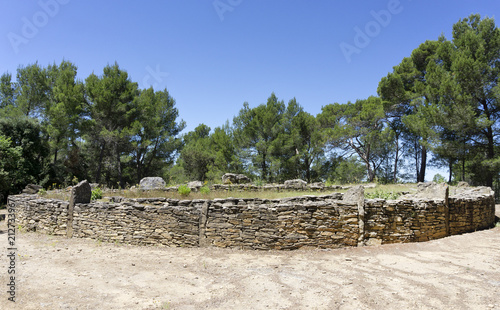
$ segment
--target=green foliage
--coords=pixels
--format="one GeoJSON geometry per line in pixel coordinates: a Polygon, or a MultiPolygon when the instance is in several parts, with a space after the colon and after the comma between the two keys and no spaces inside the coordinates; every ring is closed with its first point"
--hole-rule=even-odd
{"type": "Polygon", "coordinates": [[[209,187],[205,185],[206,186],[201,187],[199,191],[201,192],[199,193],[206,195],[210,193],[210,189],[209,187]]]}
{"type": "Polygon", "coordinates": [[[438,183],[445,183],[446,181],[445,177],[438,173],[439,174],[435,174],[432,181],[438,183]]]}
{"type": "Polygon", "coordinates": [[[255,182],[253,182],[255,186],[259,186],[260,187],[265,185],[264,181],[262,179],[258,178],[255,180],[253,181],[255,182]]]}
{"type": "Polygon", "coordinates": [[[96,187],[93,191],[92,189],[91,196],[91,200],[95,200],[102,199],[103,195],[102,189],[100,187],[96,187]]]}
{"type": "Polygon", "coordinates": [[[29,183],[40,184],[44,185],[47,182],[46,177],[48,170],[47,162],[44,160],[48,154],[48,147],[46,142],[42,135],[40,124],[36,121],[27,117],[21,116],[22,117],[0,119],[0,194],[4,195],[4,199],[7,194],[18,193],[29,183]]]}
{"type": "Polygon", "coordinates": [[[10,73],[0,75],[0,191],[1,195],[18,192],[28,183],[66,185],[85,179],[115,187],[138,183],[143,177],[156,174],[178,185],[190,180],[218,182],[225,172],[245,173],[260,182],[281,182],[287,179],[301,178],[310,182],[327,180],[337,183],[357,183],[364,180],[391,183],[403,177],[424,181],[428,158],[434,158],[433,164],[449,168],[455,181],[466,180],[472,184],[492,186],[496,184],[500,170],[499,150],[500,88],[498,81],[500,74],[500,32],[493,19],[472,15],[453,24],[453,37],[424,42],[398,64],[378,85],[379,98],[371,97],[344,104],[335,103],[324,106],[318,116],[309,115],[293,97],[287,104],[272,93],[265,103],[252,108],[246,102],[231,123],[212,129],[202,124],[182,137],[178,136],[186,125],[179,117],[175,101],[167,90],[156,91],[152,88],[141,90],[116,63],[103,68],[102,75],[91,74],[83,81],[77,79],[77,66],[67,61],[43,67],[36,63],[18,67],[14,81],[10,73]]]}
{"type": "Polygon", "coordinates": [[[131,125],[132,129],[131,131],[135,137],[131,142],[131,162],[133,162],[135,167],[136,182],[155,171],[160,171],[164,170],[173,163],[175,155],[180,149],[182,145],[182,141],[177,136],[185,127],[185,121],[176,122],[178,116],[178,111],[175,107],[175,101],[166,89],[154,92],[153,87],[145,90],[141,90],[134,103],[136,107],[136,111],[140,111],[134,119],[131,125]]]}
{"type": "Polygon", "coordinates": [[[23,174],[21,170],[20,171],[21,165],[22,148],[19,146],[13,146],[11,138],[1,135],[0,136],[0,204],[4,202],[8,194],[12,193],[12,191],[16,189],[16,185],[22,182],[23,174]]]}
{"type": "Polygon", "coordinates": [[[46,190],[42,188],[42,190],[41,188],[38,192],[38,195],[43,196],[44,196],[48,193],[47,192],[46,190]]]}
{"type": "Polygon", "coordinates": [[[178,188],[178,193],[182,196],[186,196],[190,194],[191,193],[191,189],[186,185],[180,185],[178,188]]]}
{"type": "Polygon", "coordinates": [[[199,180],[204,181],[210,165],[214,162],[214,155],[210,146],[211,143],[209,133],[210,135],[210,127],[203,124],[198,125],[194,131],[190,132],[184,136],[184,141],[185,145],[181,152],[180,158],[182,159],[183,167],[188,178],[192,180],[199,180]]]}
{"type": "Polygon", "coordinates": [[[360,183],[366,176],[366,170],[363,164],[354,158],[350,158],[346,160],[342,160],[338,166],[335,170],[333,174],[333,181],[338,184],[338,183],[343,184],[349,184],[360,183]]]}
{"type": "Polygon", "coordinates": [[[338,147],[343,149],[347,152],[351,152],[356,154],[364,164],[368,173],[368,179],[371,183],[375,178],[377,169],[385,158],[387,154],[386,145],[393,143],[393,134],[390,128],[384,126],[384,121],[385,115],[381,99],[373,96],[365,100],[358,100],[354,103],[349,102],[346,104],[341,105],[337,103],[328,105],[322,108],[322,112],[319,116],[322,125],[327,129],[329,144],[333,147],[338,147]]]}

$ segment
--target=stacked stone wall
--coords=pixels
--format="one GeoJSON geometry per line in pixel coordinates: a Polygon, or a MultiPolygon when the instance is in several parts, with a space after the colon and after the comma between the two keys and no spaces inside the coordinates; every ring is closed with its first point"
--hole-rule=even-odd
{"type": "Polygon", "coordinates": [[[189,247],[209,246],[267,250],[272,249],[294,249],[306,246],[325,248],[405,242],[420,242],[492,227],[495,221],[494,208],[494,194],[490,189],[463,192],[441,199],[406,198],[398,200],[366,199],[343,198],[343,194],[337,193],[320,196],[307,196],[279,199],[246,199],[234,198],[207,200],[183,200],[160,198],[127,199],[113,196],[109,202],[78,203],[71,209],[68,202],[52,199],[40,199],[35,195],[9,196],[8,205],[16,209],[17,223],[26,229],[51,234],[96,239],[106,241],[142,245],[183,246],[189,247]]]}
{"type": "Polygon", "coordinates": [[[318,197],[312,196],[305,197],[269,200],[255,199],[226,199],[214,200],[208,208],[208,214],[206,223],[204,244],[222,247],[233,247],[255,249],[295,249],[304,246],[311,246],[325,248],[334,248],[346,246],[356,246],[359,235],[358,224],[357,205],[336,200],[329,196],[318,197]]]}
{"type": "Polygon", "coordinates": [[[449,198],[450,228],[450,235],[459,234],[489,228],[492,226],[495,220],[495,203],[494,192],[489,188],[483,187],[469,189],[467,188],[462,190],[449,198]]]}
{"type": "Polygon", "coordinates": [[[73,237],[89,238],[112,242],[122,242],[130,244],[177,246],[198,246],[199,234],[199,222],[201,207],[200,203],[196,201],[181,201],[174,199],[160,199],[140,200],[136,199],[117,203],[113,202],[107,203],[100,202],[91,204],[77,204],[74,211],[73,224],[73,237]]]}
{"type": "Polygon", "coordinates": [[[365,201],[365,244],[377,244],[426,241],[444,237],[448,235],[448,207],[445,203],[445,200],[412,200],[408,199],[398,200],[392,200],[373,199],[365,201]]]}
{"type": "Polygon", "coordinates": [[[16,223],[25,229],[31,231],[35,231],[53,235],[65,235],[66,233],[68,218],[68,210],[69,202],[65,201],[49,199],[41,199],[36,195],[28,195],[24,194],[20,195],[7,197],[9,206],[14,206],[16,211],[16,223]]]}

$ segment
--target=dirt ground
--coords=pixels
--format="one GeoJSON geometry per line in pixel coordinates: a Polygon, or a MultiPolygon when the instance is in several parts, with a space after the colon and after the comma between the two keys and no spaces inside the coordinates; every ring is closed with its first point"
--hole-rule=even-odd
{"type": "MultiPolygon", "coordinates": [[[[500,227],[428,242],[330,250],[304,249],[293,251],[253,251],[212,248],[173,248],[143,247],[104,243],[92,240],[70,239],[33,233],[18,233],[16,237],[15,293],[17,302],[8,301],[9,278],[8,267],[9,263],[7,237],[4,220],[0,225],[0,240],[3,250],[0,256],[0,309],[399,309],[500,309],[500,227]]],[[[497,216],[500,209],[497,205],[497,216]]]]}

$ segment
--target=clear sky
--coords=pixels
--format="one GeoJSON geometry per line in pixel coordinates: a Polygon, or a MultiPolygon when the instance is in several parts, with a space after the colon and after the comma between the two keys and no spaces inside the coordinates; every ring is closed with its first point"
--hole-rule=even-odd
{"type": "Polygon", "coordinates": [[[500,2],[480,0],[380,0],[333,1],[261,0],[180,0],[132,1],[58,0],[18,1],[0,0],[0,74],[8,71],[14,75],[18,66],[38,62],[43,66],[66,59],[77,65],[79,78],[83,80],[91,73],[102,74],[103,67],[116,61],[141,88],[167,89],[175,100],[181,116],[187,123],[186,133],[202,123],[214,128],[232,120],[246,102],[253,107],[265,102],[272,92],[287,103],[294,96],[307,112],[315,115],[321,111],[321,107],[334,102],[343,103],[375,95],[380,80],[425,40],[436,40],[442,33],[450,40],[453,23],[474,13],[494,18],[500,11],[500,2]]]}

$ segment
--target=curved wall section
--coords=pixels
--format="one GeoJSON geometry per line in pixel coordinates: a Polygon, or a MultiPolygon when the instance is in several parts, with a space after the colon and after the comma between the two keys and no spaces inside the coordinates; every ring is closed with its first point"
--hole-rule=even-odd
{"type": "Polygon", "coordinates": [[[41,199],[36,195],[17,195],[8,197],[9,207],[15,208],[17,221],[24,229],[50,234],[142,245],[183,246],[187,247],[210,246],[265,250],[274,249],[285,250],[308,246],[326,248],[393,243],[425,241],[493,227],[495,220],[494,192],[487,188],[467,188],[449,197],[447,189],[445,196],[437,199],[424,198],[416,196],[398,200],[362,199],[356,201],[340,193],[320,196],[308,196],[280,199],[246,199],[182,200],[162,198],[129,199],[114,197],[108,202],[97,202],[86,204],[76,204],[71,211],[68,202],[50,199],[41,199]]]}

